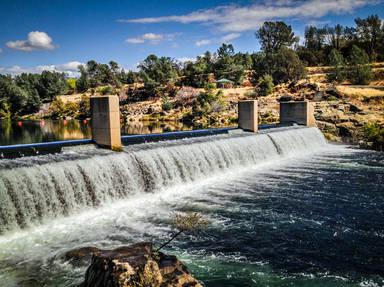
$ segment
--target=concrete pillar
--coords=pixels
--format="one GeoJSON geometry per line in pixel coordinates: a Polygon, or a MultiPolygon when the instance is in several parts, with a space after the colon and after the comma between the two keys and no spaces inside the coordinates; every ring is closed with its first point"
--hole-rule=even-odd
{"type": "Polygon", "coordinates": [[[92,121],[92,138],[95,142],[99,146],[116,150],[121,148],[121,140],[120,121],[119,100],[118,96],[113,96],[98,96],[90,98],[92,121]]]}
{"type": "Polygon", "coordinates": [[[288,102],[280,102],[280,123],[283,124],[296,123],[300,125],[311,126],[316,126],[316,122],[314,116],[314,108],[312,104],[308,101],[300,101],[298,102],[290,101],[288,102]]]}
{"type": "Polygon", "coordinates": [[[258,130],[258,105],[257,100],[247,100],[243,101],[239,101],[238,104],[238,127],[244,130],[253,132],[257,132],[258,130]]]}

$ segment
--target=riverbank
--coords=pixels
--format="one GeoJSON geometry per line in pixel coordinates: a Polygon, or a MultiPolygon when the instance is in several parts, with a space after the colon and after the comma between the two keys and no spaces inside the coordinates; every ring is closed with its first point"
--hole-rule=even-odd
{"type": "MultiPolygon", "coordinates": [[[[367,127],[373,126],[377,129],[384,129],[384,109],[383,64],[378,62],[374,69],[375,77],[369,86],[353,86],[346,83],[337,86],[326,81],[327,67],[308,68],[307,79],[292,83],[276,85],[270,95],[263,97],[258,96],[254,87],[246,87],[214,90],[214,94],[220,94],[220,101],[211,104],[208,109],[195,108],[199,96],[205,90],[188,87],[174,87],[174,96],[167,98],[166,106],[162,97],[155,97],[144,100],[131,100],[131,96],[136,94],[135,90],[142,89],[140,85],[127,85],[115,90],[121,101],[121,119],[123,123],[142,125],[167,125],[176,127],[182,125],[197,128],[205,128],[229,126],[237,125],[237,101],[257,98],[259,102],[259,123],[264,124],[278,123],[279,119],[279,100],[308,100],[312,102],[315,108],[315,116],[318,126],[330,141],[358,144],[367,149],[378,145],[373,142],[379,140],[379,145],[383,146],[380,135],[371,137],[367,136],[367,127]]],[[[80,118],[89,119],[89,98],[93,95],[91,90],[83,94],[64,95],[58,96],[54,102],[47,104],[37,113],[26,117],[35,119],[48,118],[58,118],[67,119],[80,118]]]]}

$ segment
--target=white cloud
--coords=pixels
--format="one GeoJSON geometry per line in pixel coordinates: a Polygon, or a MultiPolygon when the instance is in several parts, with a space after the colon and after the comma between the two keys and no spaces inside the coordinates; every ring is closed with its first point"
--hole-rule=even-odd
{"type": "Polygon", "coordinates": [[[195,62],[196,60],[196,58],[188,57],[180,57],[182,58],[177,58],[176,60],[181,63],[190,62],[195,62]]]}
{"type": "Polygon", "coordinates": [[[229,42],[235,39],[240,37],[242,35],[239,33],[232,33],[228,34],[222,37],[221,40],[223,42],[229,42]]]}
{"type": "Polygon", "coordinates": [[[132,44],[141,44],[146,43],[148,42],[152,44],[156,44],[162,41],[170,41],[174,40],[176,36],[180,34],[181,33],[165,34],[146,33],[137,37],[131,38],[126,39],[126,42],[132,44]]]}
{"type": "Polygon", "coordinates": [[[199,40],[195,42],[195,45],[199,47],[202,46],[211,44],[211,40],[205,39],[201,39],[203,40],[199,40]]]}
{"type": "Polygon", "coordinates": [[[147,40],[160,40],[164,38],[164,35],[161,34],[147,33],[142,35],[142,39],[147,40]]]}
{"type": "Polygon", "coordinates": [[[45,32],[35,31],[31,31],[33,32],[28,33],[28,37],[27,40],[22,40],[8,41],[6,44],[7,47],[13,49],[24,51],[43,50],[51,50],[55,49],[55,47],[52,42],[52,38],[45,32]]]}
{"type": "Polygon", "coordinates": [[[67,63],[55,65],[41,65],[33,67],[23,67],[15,65],[16,66],[6,67],[1,67],[0,65],[0,74],[4,74],[17,75],[23,73],[40,73],[44,71],[44,70],[51,71],[63,72],[65,73],[70,77],[77,77],[79,74],[78,70],[78,66],[83,64],[83,63],[76,61],[72,61],[67,63]]]}
{"type": "Polygon", "coordinates": [[[123,23],[140,23],[145,24],[150,23],[175,22],[187,24],[190,23],[201,23],[210,24],[216,26],[219,31],[226,32],[239,32],[257,29],[264,21],[272,20],[297,19],[318,19],[329,14],[341,14],[352,13],[358,8],[369,5],[374,5],[382,2],[382,0],[281,0],[275,1],[269,0],[262,4],[255,4],[246,6],[234,5],[219,6],[211,9],[202,10],[198,10],[188,14],[157,17],[117,20],[123,23]]]}
{"type": "Polygon", "coordinates": [[[130,38],[126,39],[126,42],[132,44],[140,44],[145,42],[145,40],[141,38],[130,38]]]}

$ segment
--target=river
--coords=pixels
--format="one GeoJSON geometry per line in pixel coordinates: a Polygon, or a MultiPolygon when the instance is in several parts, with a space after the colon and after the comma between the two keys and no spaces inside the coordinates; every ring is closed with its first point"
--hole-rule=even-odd
{"type": "Polygon", "coordinates": [[[239,286],[373,286],[384,286],[384,153],[359,150],[347,146],[327,144],[317,129],[292,129],[255,136],[243,135],[224,135],[126,147],[123,153],[114,154],[110,152],[79,147],[67,150],[60,155],[0,161],[0,185],[2,234],[0,238],[0,286],[76,286],[83,280],[86,266],[75,266],[62,258],[65,251],[84,246],[110,248],[142,241],[151,241],[158,245],[168,239],[172,231],[170,220],[174,211],[199,211],[210,223],[204,231],[179,237],[164,251],[176,255],[185,262],[195,276],[208,287],[239,286]]]}
{"type": "MultiPolygon", "coordinates": [[[[87,120],[47,120],[24,120],[16,121],[0,120],[0,145],[4,145],[23,144],[45,142],[65,140],[82,139],[91,138],[91,121],[87,120]]],[[[137,134],[162,133],[165,132],[197,129],[199,127],[178,122],[127,122],[121,124],[121,131],[122,135],[137,134]]]]}

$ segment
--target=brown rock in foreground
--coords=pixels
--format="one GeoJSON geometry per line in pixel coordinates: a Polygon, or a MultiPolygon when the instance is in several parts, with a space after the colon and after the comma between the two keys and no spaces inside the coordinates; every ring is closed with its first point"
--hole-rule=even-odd
{"type": "Polygon", "coordinates": [[[203,287],[200,283],[191,276],[185,265],[174,256],[166,255],[160,252],[153,252],[151,243],[139,243],[130,246],[122,247],[112,250],[93,250],[93,255],[91,263],[86,272],[85,281],[79,286],[84,287],[190,287],[188,286],[203,287]]]}

